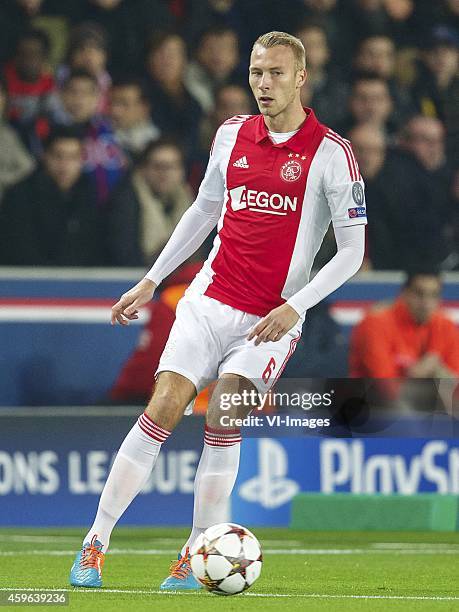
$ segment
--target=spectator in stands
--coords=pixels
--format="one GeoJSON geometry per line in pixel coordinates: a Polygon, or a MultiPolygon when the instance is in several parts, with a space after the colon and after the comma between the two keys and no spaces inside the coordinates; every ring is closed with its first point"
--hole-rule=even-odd
{"type": "Polygon", "coordinates": [[[459,97],[459,33],[444,26],[439,26],[433,31],[424,54],[424,61],[420,67],[418,79],[413,86],[413,97],[421,114],[430,117],[438,118],[444,122],[448,133],[448,140],[447,145],[451,158],[455,164],[459,164],[459,147],[458,143],[459,129],[458,101],[459,97]]]}
{"type": "Polygon", "coordinates": [[[339,125],[337,131],[345,136],[351,128],[359,124],[367,123],[378,129],[382,130],[386,133],[391,133],[396,129],[391,120],[393,109],[393,103],[387,81],[377,75],[372,73],[366,74],[357,74],[352,85],[349,101],[349,113],[347,119],[339,125]]]}
{"type": "Polygon", "coordinates": [[[393,41],[389,36],[379,35],[373,35],[365,38],[360,41],[354,60],[354,65],[358,71],[372,72],[383,78],[388,80],[393,78],[395,69],[395,45],[393,41]]]}
{"type": "Polygon", "coordinates": [[[403,121],[412,111],[412,104],[408,92],[403,89],[395,79],[396,53],[396,48],[393,40],[388,35],[372,35],[361,40],[354,58],[354,66],[358,71],[376,74],[387,81],[393,103],[393,118],[397,125],[401,125],[403,121]]]}
{"type": "MultiPolygon", "coordinates": [[[[452,321],[445,316],[440,307],[441,295],[441,279],[437,273],[430,270],[409,273],[398,299],[391,305],[378,305],[369,311],[362,321],[354,328],[351,339],[350,362],[350,377],[400,379],[436,379],[457,378],[459,374],[459,331],[452,321]]],[[[394,398],[401,392],[395,380],[385,389],[388,396],[394,398]]]]}
{"type": "MultiPolygon", "coordinates": [[[[99,206],[103,207],[108,199],[110,192],[124,174],[127,167],[127,158],[117,143],[110,123],[107,118],[97,113],[97,109],[99,105],[99,90],[96,77],[86,71],[80,70],[71,73],[61,92],[61,109],[50,117],[48,128],[44,127],[45,131],[53,125],[72,125],[79,128],[84,138],[84,172],[89,175],[97,190],[97,202],[99,206]]],[[[39,122],[38,130],[42,127],[39,122]]]]}
{"type": "Polygon", "coordinates": [[[435,118],[425,117],[420,115],[411,118],[406,125],[401,135],[401,144],[414,155],[425,169],[430,172],[435,172],[440,171],[447,166],[445,146],[445,129],[441,121],[435,118]]]}
{"type": "Polygon", "coordinates": [[[14,0],[14,2],[17,6],[21,8],[24,13],[29,17],[34,17],[39,14],[43,4],[43,0],[14,0]]]}
{"type": "Polygon", "coordinates": [[[248,93],[247,89],[237,84],[230,84],[219,87],[215,94],[215,109],[202,118],[199,127],[199,136],[197,145],[194,149],[190,165],[189,178],[190,185],[196,193],[204,176],[209,156],[209,151],[217,130],[221,124],[229,118],[238,115],[245,115],[253,113],[253,97],[248,93]]]}
{"type": "Polygon", "coordinates": [[[0,202],[6,188],[20,180],[26,175],[30,173],[34,166],[34,161],[24,146],[15,130],[5,119],[5,112],[7,104],[7,95],[5,83],[0,79],[0,186],[0,202]]]}
{"type": "Polygon", "coordinates": [[[202,120],[200,126],[200,136],[199,140],[202,157],[207,160],[211,146],[217,130],[222,123],[231,117],[238,115],[248,115],[253,112],[252,99],[247,90],[243,87],[237,84],[226,84],[217,89],[215,96],[215,106],[202,120]]]}
{"type": "Polygon", "coordinates": [[[227,27],[212,27],[203,32],[199,40],[195,55],[195,60],[189,63],[186,73],[185,82],[187,88],[200,105],[204,113],[209,113],[215,106],[215,90],[220,86],[234,80],[234,74],[239,62],[238,38],[235,31],[227,27]]]}
{"type": "Polygon", "coordinates": [[[368,255],[372,267],[377,270],[392,270],[411,268],[417,264],[421,252],[424,263],[438,266],[445,258],[444,240],[442,234],[444,221],[435,201],[427,173],[411,155],[402,151],[387,148],[385,137],[381,129],[368,124],[355,127],[349,134],[366,186],[366,198],[368,206],[368,213],[372,221],[368,226],[368,255]]]}
{"type": "Polygon", "coordinates": [[[417,160],[420,165],[425,171],[427,179],[427,184],[430,190],[430,201],[435,203],[434,213],[443,221],[442,238],[445,242],[446,251],[441,249],[445,257],[455,250],[455,244],[448,241],[449,231],[453,223],[453,216],[454,212],[451,207],[451,200],[450,196],[453,173],[452,168],[447,159],[446,155],[445,128],[441,121],[435,118],[419,116],[415,116],[410,119],[401,135],[401,143],[417,160]]]}
{"type": "MultiPolygon", "coordinates": [[[[349,27],[349,22],[338,0],[297,0],[289,4],[288,13],[285,17],[288,25],[285,29],[289,31],[296,29],[298,23],[307,20],[321,24],[325,31],[331,52],[337,64],[341,64],[344,57],[349,57],[350,53],[350,48],[349,43],[352,38],[352,32],[349,27]]],[[[273,3],[276,4],[280,13],[285,12],[285,6],[280,3],[273,0],[273,3]]],[[[278,28],[275,25],[279,16],[278,14],[273,30],[278,28]]]]}
{"type": "Polygon", "coordinates": [[[385,136],[381,129],[376,128],[369,124],[360,124],[349,133],[352,140],[352,146],[359,165],[360,171],[366,183],[371,181],[376,178],[381,171],[386,160],[387,149],[385,136]]]}
{"type": "Polygon", "coordinates": [[[172,141],[161,139],[148,145],[132,174],[124,179],[111,197],[108,216],[108,233],[110,264],[120,266],[151,266],[155,258],[164,246],[182,215],[192,202],[194,196],[185,180],[185,171],[183,155],[179,147],[172,141]]]}
{"type": "MultiPolygon", "coordinates": [[[[236,31],[238,36],[238,45],[242,56],[248,56],[255,39],[264,32],[276,29],[283,29],[283,22],[276,20],[277,12],[283,14],[272,0],[252,0],[248,2],[242,2],[238,0],[202,0],[198,2],[183,2],[178,19],[181,31],[190,49],[195,49],[203,32],[214,27],[230,28],[236,31]],[[271,26],[277,23],[276,27],[271,26]]],[[[290,3],[284,3],[283,8],[288,9],[290,3]]]]}
{"type": "Polygon", "coordinates": [[[366,124],[361,124],[350,131],[349,136],[352,140],[352,146],[365,182],[366,201],[369,213],[372,219],[371,227],[367,230],[366,264],[373,269],[395,269],[404,263],[399,250],[405,245],[405,241],[398,243],[400,236],[397,230],[397,224],[392,224],[392,215],[390,203],[394,200],[397,207],[400,199],[396,197],[400,190],[397,183],[389,186],[392,193],[386,193],[385,188],[387,184],[385,180],[383,169],[385,165],[387,154],[387,148],[385,136],[382,130],[366,124]]]}
{"type": "Polygon", "coordinates": [[[79,70],[71,73],[59,94],[53,111],[45,115],[39,116],[25,131],[25,139],[31,151],[37,156],[41,154],[43,141],[54,127],[63,125],[78,127],[84,140],[84,172],[89,175],[96,188],[98,206],[103,207],[108,199],[110,192],[127,169],[128,161],[121,147],[117,144],[110,121],[105,117],[96,113],[99,105],[99,90],[96,77],[84,70],[79,70]]]}
{"type": "Polygon", "coordinates": [[[17,44],[19,38],[23,32],[33,27],[32,20],[40,14],[43,2],[43,0],[12,0],[3,2],[0,6],[0,30],[2,34],[0,41],[0,64],[11,59],[17,44]]]}
{"type": "Polygon", "coordinates": [[[0,4],[0,30],[2,34],[0,45],[0,64],[12,58],[19,37],[25,32],[33,28],[37,28],[47,34],[49,41],[50,48],[47,62],[52,69],[62,58],[66,47],[69,24],[67,16],[63,14],[63,8],[73,0],[64,3],[57,0],[3,0],[0,4]]]}
{"type": "Polygon", "coordinates": [[[142,81],[134,78],[127,78],[115,82],[111,90],[109,115],[113,125],[117,142],[131,160],[138,157],[148,143],[158,139],[160,135],[160,130],[151,120],[149,99],[146,88],[142,81]]]}
{"type": "Polygon", "coordinates": [[[100,96],[100,92],[96,77],[86,70],[81,69],[70,72],[60,92],[60,104],[56,112],[51,116],[56,123],[67,124],[85,125],[94,118],[99,116],[97,112],[100,96]]]}
{"type": "Polygon", "coordinates": [[[15,57],[5,65],[4,73],[8,94],[9,103],[8,108],[8,119],[17,124],[24,124],[30,121],[40,113],[48,111],[52,106],[55,89],[54,79],[51,73],[47,71],[46,63],[49,50],[49,41],[47,35],[40,30],[34,29],[23,33],[18,40],[15,57]]]}
{"type": "Polygon", "coordinates": [[[73,29],[71,33],[67,53],[67,60],[66,65],[61,66],[58,70],[58,80],[61,85],[66,81],[71,71],[76,70],[85,70],[92,74],[97,80],[99,88],[99,104],[97,110],[98,113],[106,113],[108,109],[109,93],[112,81],[111,77],[107,69],[108,51],[106,32],[96,23],[85,22],[73,29]]]}
{"type": "Polygon", "coordinates": [[[46,141],[42,164],[31,174],[6,192],[0,212],[0,238],[1,261],[3,265],[56,266],[93,266],[101,262],[99,226],[97,211],[93,203],[94,192],[88,179],[83,173],[83,144],[80,136],[74,128],[64,127],[51,133],[46,141]]]}
{"type": "Polygon", "coordinates": [[[325,28],[318,23],[307,22],[294,33],[302,42],[305,48],[308,77],[303,89],[308,98],[303,100],[304,106],[312,106],[319,120],[333,127],[345,119],[347,100],[349,91],[347,86],[334,71],[329,68],[330,54],[325,28]]]}
{"type": "Polygon", "coordinates": [[[196,141],[198,127],[202,112],[198,103],[187,88],[185,82],[185,75],[187,63],[186,50],[184,41],[178,34],[165,32],[156,35],[151,39],[147,51],[146,62],[147,76],[149,84],[149,95],[154,120],[162,132],[177,138],[183,146],[187,155],[196,141]]]}
{"type": "Polygon", "coordinates": [[[110,74],[117,78],[123,75],[135,73],[142,64],[142,57],[147,39],[154,32],[162,31],[174,26],[174,19],[167,7],[167,3],[162,0],[78,0],[74,3],[69,3],[69,7],[63,6],[61,10],[68,12],[75,24],[89,21],[98,23],[107,34],[110,53],[108,69],[110,74]]]}
{"type": "Polygon", "coordinates": [[[412,45],[415,41],[415,33],[413,29],[415,5],[414,0],[351,0],[343,4],[343,8],[349,15],[353,24],[355,32],[364,33],[367,35],[386,35],[393,39],[396,45],[412,45]]]}

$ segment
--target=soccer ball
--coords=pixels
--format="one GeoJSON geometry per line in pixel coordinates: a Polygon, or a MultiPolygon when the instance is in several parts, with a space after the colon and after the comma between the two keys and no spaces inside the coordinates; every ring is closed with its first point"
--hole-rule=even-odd
{"type": "Polygon", "coordinates": [[[210,592],[221,595],[234,595],[242,592],[249,588],[259,577],[262,565],[262,554],[260,545],[256,537],[247,529],[237,524],[231,523],[223,523],[212,526],[199,536],[190,551],[191,567],[195,578],[210,592]]]}

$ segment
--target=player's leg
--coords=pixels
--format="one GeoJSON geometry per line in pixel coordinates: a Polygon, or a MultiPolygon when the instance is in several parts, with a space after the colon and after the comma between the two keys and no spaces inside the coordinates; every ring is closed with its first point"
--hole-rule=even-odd
{"type": "Polygon", "coordinates": [[[194,483],[194,507],[192,531],[179,556],[179,560],[171,566],[171,572],[161,585],[161,590],[187,590],[203,588],[193,577],[189,560],[189,551],[196,538],[209,527],[227,520],[228,503],[238,473],[241,438],[239,428],[225,426],[223,418],[244,418],[255,405],[248,407],[231,405],[231,398],[234,393],[241,394],[256,389],[250,381],[240,376],[228,373],[223,375],[218,381],[210,400],[207,414],[203,448],[194,483]]]}
{"type": "Polygon", "coordinates": [[[104,559],[104,555],[108,548],[111,533],[116,523],[145,484],[154,466],[162,445],[180,420],[186,407],[196,396],[196,389],[193,383],[183,376],[174,372],[163,371],[158,376],[153,395],[145,411],[138,419],[124,440],[118,452],[101,495],[97,512],[94,522],[83,541],[83,546],[72,567],[70,581],[75,586],[101,586],[101,571],[104,559]]]}
{"type": "MultiPolygon", "coordinates": [[[[238,471],[240,446],[240,432],[231,425],[231,419],[236,417],[243,418],[258,405],[259,396],[268,392],[282,372],[288,360],[293,353],[300,336],[300,326],[291,330],[278,342],[263,343],[255,347],[254,341],[247,341],[247,336],[251,328],[259,321],[259,317],[243,313],[220,303],[214,317],[223,331],[222,340],[228,335],[234,339],[225,346],[224,354],[218,369],[219,379],[210,402],[207,417],[204,449],[200,461],[195,479],[195,496],[193,528],[189,538],[182,550],[184,554],[200,533],[212,525],[226,520],[227,503],[231,494],[238,471]],[[230,402],[237,393],[238,401],[245,391],[248,405],[230,402]],[[234,330],[240,330],[235,338],[234,330]],[[232,333],[227,334],[228,328],[232,333]]],[[[167,588],[170,583],[167,579],[162,586],[167,588]]],[[[176,582],[175,588],[180,588],[176,582]]]]}
{"type": "Polygon", "coordinates": [[[293,329],[278,342],[265,343],[255,346],[254,341],[248,342],[245,334],[229,348],[219,368],[219,379],[209,404],[206,422],[205,442],[194,485],[195,496],[194,507],[193,529],[185,546],[191,547],[198,535],[209,527],[226,520],[226,509],[238,472],[241,437],[239,429],[234,427],[234,419],[243,418],[259,406],[260,398],[266,394],[280,375],[288,360],[293,353],[300,336],[299,329],[293,329]]]}
{"type": "MultiPolygon", "coordinates": [[[[179,301],[176,310],[176,318],[158,366],[158,376],[153,396],[146,410],[129,433],[117,456],[102,494],[95,522],[84,541],[83,551],[88,551],[81,556],[75,572],[87,558],[93,565],[103,559],[102,555],[107,548],[111,531],[121,515],[144,485],[155,463],[162,444],[183,415],[184,409],[195,397],[197,392],[207,385],[203,382],[217,377],[217,365],[221,359],[209,325],[209,302],[198,295],[187,295],[179,301]]],[[[100,586],[100,579],[95,568],[96,576],[95,583],[88,584],[91,580],[73,580],[73,571],[70,582],[83,586],[100,586]]]]}
{"type": "Polygon", "coordinates": [[[206,421],[204,444],[194,483],[194,504],[193,529],[184,547],[191,547],[198,535],[211,526],[227,520],[227,514],[228,502],[234,486],[239,466],[241,439],[240,429],[227,424],[228,419],[239,418],[244,418],[256,407],[257,403],[246,406],[236,406],[231,403],[231,397],[236,393],[240,398],[245,390],[249,395],[251,391],[256,392],[256,388],[250,380],[238,375],[229,373],[223,375],[219,380],[210,401],[206,421]],[[223,396],[226,402],[221,402],[223,396]]]}

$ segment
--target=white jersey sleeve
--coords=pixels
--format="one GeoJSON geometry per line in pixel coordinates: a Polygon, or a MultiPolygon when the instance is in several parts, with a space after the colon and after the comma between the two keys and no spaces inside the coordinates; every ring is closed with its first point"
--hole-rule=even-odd
{"type": "Polygon", "coordinates": [[[170,274],[192,255],[201,245],[216,225],[221,214],[222,202],[207,200],[198,194],[196,199],[183,215],[153,266],[145,277],[153,282],[158,286],[163,279],[170,274]]]}
{"type": "Polygon", "coordinates": [[[342,139],[340,143],[335,142],[335,150],[332,154],[324,172],[324,192],[330,209],[333,226],[338,227],[363,224],[367,224],[366,207],[364,189],[364,184],[349,142],[342,139]]]}
{"type": "Polygon", "coordinates": [[[335,227],[334,231],[337,245],[337,252],[334,256],[316,275],[304,288],[286,301],[301,317],[307,311],[338,288],[358,271],[362,264],[365,248],[365,229],[363,225],[335,227]]]}
{"type": "Polygon", "coordinates": [[[221,126],[217,131],[211,148],[209,160],[205,174],[199,189],[199,196],[203,199],[210,201],[214,201],[223,202],[225,191],[225,185],[221,167],[221,155],[223,134],[222,136],[223,126],[221,126]]]}
{"type": "Polygon", "coordinates": [[[217,224],[222,211],[225,189],[225,185],[220,165],[222,126],[217,131],[211,148],[209,160],[204,178],[201,183],[196,199],[180,220],[170,238],[161,252],[156,261],[145,277],[152,281],[158,286],[163,279],[171,273],[198,249],[217,224]]]}

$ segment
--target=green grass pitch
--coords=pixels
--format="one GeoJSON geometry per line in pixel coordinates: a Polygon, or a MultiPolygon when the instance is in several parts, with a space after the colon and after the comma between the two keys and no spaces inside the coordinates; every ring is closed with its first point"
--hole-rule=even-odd
{"type": "MultiPolygon", "coordinates": [[[[85,529],[30,529],[8,528],[0,529],[0,598],[10,589],[67,589],[69,593],[69,606],[63,609],[109,611],[189,610],[198,612],[210,610],[234,611],[279,609],[281,605],[284,610],[333,611],[459,611],[459,533],[337,533],[318,533],[298,532],[285,529],[253,529],[263,546],[264,562],[261,577],[249,591],[239,596],[220,597],[204,592],[193,594],[160,594],[157,588],[168,572],[169,565],[188,533],[188,529],[166,528],[120,528],[113,534],[104,569],[104,586],[102,590],[74,589],[68,585],[69,570],[85,529]]],[[[58,606],[39,606],[39,609],[62,609],[58,606]]]]}

